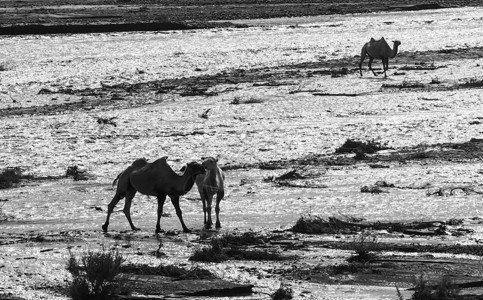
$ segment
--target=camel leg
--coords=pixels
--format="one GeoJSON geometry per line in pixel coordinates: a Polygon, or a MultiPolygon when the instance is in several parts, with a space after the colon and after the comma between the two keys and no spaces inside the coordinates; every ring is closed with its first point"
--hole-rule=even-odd
{"type": "Polygon", "coordinates": [[[368,65],[369,69],[373,72],[374,76],[378,76],[377,75],[373,69],[372,68],[372,64],[374,59],[373,57],[369,57],[369,61],[368,65]]]}
{"type": "Polygon", "coordinates": [[[186,226],[182,218],[182,213],[179,204],[179,196],[177,195],[172,195],[174,196],[170,196],[172,204],[175,207],[176,213],[179,219],[182,226],[184,232],[186,233],[190,233],[191,231],[186,226]]]}
{"type": "Polygon", "coordinates": [[[106,220],[104,224],[102,226],[103,231],[106,232],[107,232],[109,223],[110,216],[118,202],[125,196],[117,191],[116,194],[108,205],[108,210],[106,220]]]}
{"type": "Polygon", "coordinates": [[[211,194],[208,194],[206,200],[207,204],[206,207],[207,221],[205,224],[205,228],[207,229],[211,228],[213,224],[211,216],[211,210],[212,206],[213,194],[209,193],[211,194]]]}
{"type": "Polygon", "coordinates": [[[163,213],[163,207],[166,199],[166,195],[158,195],[157,199],[158,203],[157,216],[157,220],[155,234],[161,233],[160,220],[163,213]]]}
{"type": "Polygon", "coordinates": [[[383,58],[382,61],[383,59],[383,64],[384,76],[387,77],[386,72],[388,69],[388,58],[383,58]]]}
{"type": "Polygon", "coordinates": [[[204,224],[203,222],[204,226],[207,222],[206,206],[206,198],[204,194],[204,191],[203,194],[201,196],[203,208],[204,218],[204,224]]]}
{"type": "Polygon", "coordinates": [[[219,205],[221,201],[224,196],[224,191],[222,190],[217,193],[216,205],[215,209],[216,217],[216,228],[221,228],[221,224],[219,218],[220,207],[219,205]]]}
{"type": "Polygon", "coordinates": [[[136,193],[136,190],[134,189],[130,190],[126,193],[126,198],[124,207],[123,211],[133,231],[137,231],[141,229],[136,227],[135,227],[131,219],[130,211],[131,207],[132,201],[136,193]]]}
{"type": "Polygon", "coordinates": [[[361,56],[359,64],[360,76],[363,76],[362,71],[362,66],[363,62],[365,59],[366,55],[366,51],[363,49],[362,53],[361,51],[361,56]]]}

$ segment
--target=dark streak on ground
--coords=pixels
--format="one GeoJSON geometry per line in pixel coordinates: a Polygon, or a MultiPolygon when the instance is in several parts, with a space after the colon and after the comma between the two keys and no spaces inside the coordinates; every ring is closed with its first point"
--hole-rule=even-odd
{"type": "MultiPolygon", "coordinates": [[[[70,103],[56,104],[41,106],[0,109],[0,117],[16,115],[49,115],[82,109],[89,110],[100,107],[122,106],[127,107],[134,107],[146,105],[146,99],[153,98],[152,93],[159,94],[177,94],[181,96],[212,96],[218,93],[212,89],[219,85],[249,83],[257,84],[270,82],[274,84],[283,80],[295,80],[306,77],[323,76],[328,76],[339,70],[347,70],[346,74],[357,72],[358,56],[350,58],[330,60],[281,66],[270,68],[246,69],[239,69],[231,71],[226,71],[213,75],[205,75],[152,81],[132,84],[124,83],[113,85],[106,85],[102,83],[100,88],[72,89],[58,89],[54,90],[47,87],[40,89],[39,94],[64,94],[82,97],[81,101],[70,103]]],[[[401,52],[395,59],[390,62],[391,66],[405,66],[418,64],[441,63],[451,60],[462,59],[474,59],[483,57],[483,47],[448,49],[443,51],[407,52],[401,52]]],[[[447,89],[462,88],[462,86],[448,87],[425,85],[425,89],[447,89]]],[[[471,85],[465,88],[473,88],[471,85]]]]}

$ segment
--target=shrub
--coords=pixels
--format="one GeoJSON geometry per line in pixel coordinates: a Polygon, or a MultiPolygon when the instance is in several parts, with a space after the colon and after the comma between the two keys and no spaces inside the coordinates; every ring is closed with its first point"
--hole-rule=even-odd
{"type": "Polygon", "coordinates": [[[303,215],[297,220],[296,224],[292,227],[292,231],[294,232],[310,234],[334,233],[338,233],[340,229],[340,226],[334,222],[331,222],[335,219],[331,218],[330,217],[328,221],[318,216],[312,215],[303,215]]]}
{"type": "Polygon", "coordinates": [[[26,179],[31,178],[31,176],[25,175],[23,175],[23,170],[19,167],[9,167],[0,172],[0,189],[4,189],[11,188],[15,185],[19,183],[21,179],[26,179]]]}
{"type": "Polygon", "coordinates": [[[281,283],[279,288],[271,295],[271,299],[274,300],[288,300],[293,299],[293,291],[291,287],[286,284],[282,283],[281,283]]]}
{"type": "Polygon", "coordinates": [[[209,246],[198,249],[193,254],[189,259],[193,261],[206,262],[220,262],[228,260],[228,257],[222,247],[222,245],[218,239],[212,238],[209,246]]]}
{"type": "Polygon", "coordinates": [[[99,300],[109,299],[113,294],[120,291],[120,285],[113,280],[121,272],[121,265],[124,260],[122,256],[117,252],[92,252],[90,251],[79,260],[71,253],[66,265],[66,269],[73,275],[73,280],[69,287],[69,293],[73,300],[88,300],[86,299],[99,300]]]}
{"type": "Polygon", "coordinates": [[[226,233],[219,238],[218,239],[221,243],[221,244],[225,246],[230,245],[253,245],[265,243],[265,240],[261,236],[254,232],[250,231],[248,231],[240,235],[236,235],[231,233],[226,233]]]}
{"type": "Polygon", "coordinates": [[[458,290],[454,285],[451,280],[448,276],[444,276],[437,281],[436,285],[430,285],[427,280],[422,274],[419,277],[415,279],[415,285],[414,289],[415,291],[412,296],[411,300],[448,300],[455,299],[458,292],[458,290]]]}
{"type": "Polygon", "coordinates": [[[361,155],[366,154],[364,153],[371,154],[381,150],[391,149],[391,148],[374,141],[363,142],[347,139],[345,143],[337,149],[336,149],[335,153],[356,153],[361,160],[361,155]]]}
{"type": "Polygon", "coordinates": [[[374,260],[376,256],[375,251],[379,251],[379,242],[377,236],[372,235],[369,233],[364,232],[355,237],[353,241],[348,244],[348,249],[354,251],[356,255],[349,258],[349,262],[368,262],[374,260]]]}
{"type": "Polygon", "coordinates": [[[70,177],[69,176],[73,177],[73,180],[76,181],[83,180],[87,180],[88,178],[87,174],[86,176],[86,171],[82,170],[79,169],[78,166],[74,165],[76,166],[69,166],[67,169],[66,173],[66,177],[70,177]]]}

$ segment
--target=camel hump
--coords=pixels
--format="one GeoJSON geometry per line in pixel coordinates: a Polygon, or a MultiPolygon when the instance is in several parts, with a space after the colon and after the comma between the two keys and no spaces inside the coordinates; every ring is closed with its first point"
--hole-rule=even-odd
{"type": "Polygon", "coordinates": [[[146,159],[144,158],[139,158],[141,159],[136,159],[131,165],[134,169],[138,169],[143,167],[148,163],[146,159]]]}
{"type": "Polygon", "coordinates": [[[156,160],[152,163],[152,165],[161,166],[167,166],[168,164],[167,162],[168,156],[163,156],[165,157],[162,157],[156,160]]]}

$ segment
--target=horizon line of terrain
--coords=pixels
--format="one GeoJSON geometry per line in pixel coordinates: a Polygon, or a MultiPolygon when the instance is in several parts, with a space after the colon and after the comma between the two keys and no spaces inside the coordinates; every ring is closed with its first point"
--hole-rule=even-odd
{"type": "Polygon", "coordinates": [[[366,13],[390,11],[408,11],[431,10],[469,6],[481,6],[481,4],[472,0],[445,1],[443,5],[436,3],[422,3],[412,0],[407,0],[402,5],[400,1],[392,3],[376,4],[372,2],[334,3],[310,2],[285,0],[281,2],[248,5],[244,3],[240,4],[202,5],[179,6],[165,5],[119,5],[115,8],[107,4],[87,6],[75,5],[68,6],[64,5],[54,6],[48,5],[27,7],[0,7],[0,11],[4,15],[0,23],[0,35],[59,34],[94,33],[150,31],[188,30],[227,27],[248,27],[248,25],[231,23],[231,21],[247,19],[268,19],[288,17],[305,17],[309,16],[366,13]]]}

